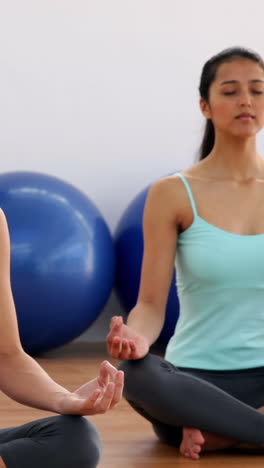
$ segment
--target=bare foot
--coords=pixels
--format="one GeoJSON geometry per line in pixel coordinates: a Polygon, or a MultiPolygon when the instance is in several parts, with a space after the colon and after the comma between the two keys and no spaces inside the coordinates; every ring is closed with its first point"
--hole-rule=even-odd
{"type": "Polygon", "coordinates": [[[200,458],[199,454],[201,450],[201,447],[205,441],[205,440],[200,430],[199,430],[195,428],[183,428],[183,438],[179,449],[181,454],[187,457],[194,459],[198,459],[200,458]]]}
{"type": "Polygon", "coordinates": [[[205,432],[201,432],[199,429],[193,428],[183,428],[183,437],[182,442],[180,446],[180,453],[185,456],[194,459],[200,458],[200,452],[203,451],[203,452],[221,450],[236,446],[237,445],[237,441],[225,437],[219,436],[215,434],[205,432]]]}
{"type": "MultiPolygon", "coordinates": [[[[210,451],[220,450],[232,447],[251,448],[255,449],[256,448],[263,450],[264,444],[260,446],[255,446],[251,444],[243,444],[238,441],[229,438],[206,432],[202,432],[198,429],[194,428],[184,427],[182,432],[183,438],[179,449],[181,454],[187,457],[194,459],[200,459],[200,453],[203,449],[203,452],[210,451]]],[[[258,409],[259,412],[264,413],[264,406],[258,409]]]]}

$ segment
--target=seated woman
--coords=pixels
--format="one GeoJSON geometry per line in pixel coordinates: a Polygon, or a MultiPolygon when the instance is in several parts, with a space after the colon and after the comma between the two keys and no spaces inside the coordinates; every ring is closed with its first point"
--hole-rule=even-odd
{"type": "Polygon", "coordinates": [[[256,53],[242,48],[231,48],[223,51],[206,62],[202,72],[200,86],[200,108],[207,120],[200,161],[188,169],[154,183],[149,192],[144,213],[144,252],[138,301],[130,313],[125,326],[121,317],[113,317],[107,339],[110,356],[124,361],[119,367],[125,371],[124,395],[132,407],[151,422],[155,432],[161,441],[177,446],[183,456],[198,459],[201,451],[221,449],[241,443],[263,446],[264,437],[264,329],[264,162],[256,148],[256,135],[264,127],[264,62],[256,53]],[[167,298],[173,272],[175,257],[180,308],[180,315],[174,334],[167,347],[164,359],[149,353],[149,349],[159,335],[163,325],[167,298]]]}
{"type": "Polygon", "coordinates": [[[86,383],[79,388],[72,392],[59,385],[38,365],[36,361],[23,351],[19,337],[16,315],[10,284],[10,244],[7,224],[4,213],[0,209],[0,250],[1,254],[0,269],[0,389],[13,399],[25,405],[57,413],[60,415],[41,419],[16,427],[0,429],[0,468],[68,468],[93,468],[97,466],[100,454],[101,444],[97,430],[91,422],[82,416],[102,414],[114,407],[121,400],[123,385],[123,371],[117,371],[107,360],[101,364],[98,377],[86,383]]]}

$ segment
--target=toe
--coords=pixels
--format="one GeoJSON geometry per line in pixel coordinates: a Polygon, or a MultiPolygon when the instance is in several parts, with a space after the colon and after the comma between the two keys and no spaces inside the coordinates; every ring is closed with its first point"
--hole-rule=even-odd
{"type": "Polygon", "coordinates": [[[192,451],[197,454],[201,452],[201,446],[199,445],[195,445],[192,447],[192,451]]]}

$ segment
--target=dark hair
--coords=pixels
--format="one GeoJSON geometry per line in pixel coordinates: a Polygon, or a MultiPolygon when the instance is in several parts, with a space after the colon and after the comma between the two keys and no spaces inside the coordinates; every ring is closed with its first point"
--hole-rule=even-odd
{"type": "MultiPolygon", "coordinates": [[[[200,97],[208,102],[209,100],[209,93],[210,87],[215,78],[218,69],[221,64],[236,59],[247,59],[257,63],[264,71],[264,62],[260,55],[251,50],[240,47],[234,47],[226,49],[209,59],[205,64],[202,70],[199,87],[200,97]]],[[[215,136],[213,122],[207,118],[206,122],[204,134],[200,148],[199,155],[199,160],[204,159],[211,151],[214,145],[215,136]]]]}

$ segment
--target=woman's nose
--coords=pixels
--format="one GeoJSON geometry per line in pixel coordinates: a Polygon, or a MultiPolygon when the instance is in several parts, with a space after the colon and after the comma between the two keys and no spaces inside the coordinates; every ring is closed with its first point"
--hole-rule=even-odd
{"type": "Polygon", "coordinates": [[[251,96],[249,92],[247,91],[241,91],[241,93],[239,95],[239,105],[242,106],[250,106],[251,104],[251,96]]]}

